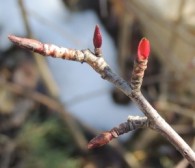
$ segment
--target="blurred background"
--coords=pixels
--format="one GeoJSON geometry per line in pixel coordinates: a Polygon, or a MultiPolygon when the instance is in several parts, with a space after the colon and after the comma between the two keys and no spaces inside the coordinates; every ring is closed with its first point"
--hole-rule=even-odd
{"type": "Polygon", "coordinates": [[[140,129],[122,136],[103,147],[89,151],[86,144],[96,135],[102,131],[109,130],[127,120],[128,115],[143,115],[141,111],[123,94],[102,78],[87,65],[61,59],[45,58],[37,54],[31,53],[13,45],[7,38],[8,34],[37,39],[45,43],[50,43],[69,48],[82,49],[88,48],[93,51],[93,36],[95,25],[98,24],[101,30],[103,38],[103,44],[102,48],[104,57],[113,70],[125,79],[130,80],[134,59],[136,55],[138,42],[143,37],[147,37],[151,43],[151,55],[142,88],[142,92],[148,100],[193,149],[195,146],[194,136],[195,132],[195,91],[194,87],[195,81],[195,0],[144,0],[56,0],[0,0],[0,7],[0,143],[0,168],[29,168],[33,167],[44,168],[137,168],[145,167],[150,168],[186,168],[190,167],[187,162],[169,142],[157,133],[147,129],[140,129]]]}

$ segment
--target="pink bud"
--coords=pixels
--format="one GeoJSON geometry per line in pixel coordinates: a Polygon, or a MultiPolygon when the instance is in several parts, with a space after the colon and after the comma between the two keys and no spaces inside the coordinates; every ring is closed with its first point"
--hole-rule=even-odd
{"type": "Polygon", "coordinates": [[[93,42],[95,48],[100,48],[102,44],[102,37],[99,26],[97,25],[96,25],[94,33],[93,42]]]}
{"type": "Polygon", "coordinates": [[[138,58],[137,56],[138,60],[143,60],[148,59],[150,52],[150,43],[148,39],[144,38],[142,38],[140,42],[139,42],[137,54],[138,58]]]}
{"type": "Polygon", "coordinates": [[[95,148],[100,147],[108,143],[114,138],[112,134],[110,133],[112,132],[104,132],[102,133],[91,140],[88,144],[88,149],[91,149],[95,148]]]}

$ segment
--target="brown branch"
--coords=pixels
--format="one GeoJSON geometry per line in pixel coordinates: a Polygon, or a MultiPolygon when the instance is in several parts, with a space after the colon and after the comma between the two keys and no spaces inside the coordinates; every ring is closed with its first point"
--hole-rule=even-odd
{"type": "MultiPolygon", "coordinates": [[[[174,167],[177,168],[187,168],[189,164],[189,162],[184,158],[174,167]]],[[[195,138],[193,138],[192,149],[195,150],[195,138]]],[[[190,116],[193,118],[193,127],[195,127],[195,119],[194,115],[190,116]]]]}
{"type": "MultiPolygon", "coordinates": [[[[86,152],[87,152],[85,146],[87,145],[87,141],[85,137],[79,127],[70,114],[65,115],[66,111],[65,111],[62,103],[60,102],[59,97],[58,88],[56,82],[54,81],[52,76],[45,59],[35,52],[33,52],[33,55],[38,69],[43,80],[43,82],[48,90],[50,95],[51,96],[56,99],[60,106],[61,114],[63,117],[77,145],[81,151],[86,152]]],[[[26,30],[27,35],[29,38],[33,38],[33,33],[30,26],[28,18],[28,14],[26,9],[25,7],[24,0],[18,0],[19,5],[23,20],[24,26],[26,30]]]]}
{"type": "MultiPolygon", "coordinates": [[[[65,110],[64,109],[63,105],[56,100],[38,92],[31,90],[25,89],[21,86],[10,82],[7,82],[2,79],[0,79],[0,86],[2,86],[9,90],[10,91],[16,94],[22,95],[38,102],[48,107],[53,110],[55,110],[63,120],[70,130],[70,134],[71,133],[76,144],[81,151],[86,152],[86,146],[87,144],[85,139],[83,139],[80,128],[78,128],[78,125],[75,125],[76,122],[74,118],[65,110]]],[[[5,125],[4,128],[7,128],[5,125]]],[[[14,122],[13,124],[15,124],[14,122]]]]}
{"type": "MultiPolygon", "coordinates": [[[[6,89],[10,90],[9,91],[19,95],[24,96],[35,101],[44,105],[58,113],[62,118],[62,120],[66,123],[67,119],[68,120],[74,124],[73,120],[75,120],[70,114],[70,113],[64,110],[64,106],[63,108],[56,99],[51,98],[48,96],[33,90],[27,90],[25,89],[21,86],[17,84],[5,81],[1,79],[0,80],[0,86],[5,88],[6,89]]],[[[129,166],[130,167],[139,168],[140,166],[140,164],[133,154],[128,154],[128,158],[124,155],[127,155],[127,151],[118,143],[117,142],[113,143],[108,144],[115,149],[120,153],[124,160],[129,166]]],[[[89,127],[84,123],[80,121],[78,121],[79,123],[82,127],[83,128],[92,134],[97,134],[100,132],[96,130],[89,127]]],[[[79,134],[77,134],[77,129],[76,127],[74,133],[78,135],[77,137],[80,144],[81,142],[82,146],[86,147],[86,145],[87,144],[83,143],[82,138],[79,138],[79,134]]]]}
{"type": "Polygon", "coordinates": [[[112,83],[130,98],[140,109],[146,116],[150,122],[150,128],[151,128],[159,132],[163,136],[168,139],[170,143],[172,143],[181,154],[195,167],[195,154],[189,146],[172,128],[158,113],[149,103],[142,94],[139,90],[132,90],[128,82],[127,82],[113,72],[105,61],[103,57],[96,57],[96,55],[89,50],[74,50],[55,46],[55,45],[44,44],[38,41],[30,39],[20,38],[15,36],[9,35],[9,39],[16,44],[24,48],[41,54],[45,56],[50,55],[54,57],[81,62],[86,62],[97,72],[105,79],[112,83]]]}
{"type": "Polygon", "coordinates": [[[145,128],[149,127],[149,119],[148,121],[147,117],[133,116],[129,116],[128,119],[128,121],[120,124],[118,127],[115,127],[109,131],[104,132],[92,139],[88,144],[88,148],[90,149],[102,146],[108,143],[113,139],[118,137],[119,136],[128,132],[131,131],[135,130],[139,128],[145,128]]]}
{"type": "Polygon", "coordinates": [[[7,135],[1,134],[0,133],[1,145],[3,145],[3,148],[1,148],[1,159],[0,168],[9,168],[12,160],[12,156],[14,152],[16,147],[16,143],[15,143],[13,138],[8,137],[7,135]],[[3,156],[2,154],[3,151],[3,156]]]}
{"type": "MultiPolygon", "coordinates": [[[[50,71],[44,58],[39,56],[40,55],[34,52],[32,54],[34,57],[38,70],[40,73],[40,75],[43,80],[43,82],[49,92],[51,96],[57,98],[58,96],[58,90],[56,82],[54,81],[50,71]]],[[[25,0],[18,0],[18,4],[20,9],[22,18],[23,20],[24,27],[26,31],[27,37],[32,38],[34,38],[32,29],[31,28],[28,18],[28,13],[25,6],[24,1],[25,0]]]]}
{"type": "Polygon", "coordinates": [[[166,113],[169,113],[170,112],[170,108],[174,113],[176,113],[189,118],[193,120],[194,115],[194,111],[192,109],[181,106],[174,103],[169,102],[165,101],[159,101],[155,103],[157,108],[162,111],[166,113]]]}

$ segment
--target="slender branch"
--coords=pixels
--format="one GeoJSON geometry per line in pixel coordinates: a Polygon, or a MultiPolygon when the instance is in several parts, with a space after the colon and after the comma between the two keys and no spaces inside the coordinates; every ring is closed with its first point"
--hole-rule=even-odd
{"type": "MultiPolygon", "coordinates": [[[[77,132],[81,131],[76,129],[79,128],[74,126],[75,120],[75,118],[69,114],[71,113],[63,109],[65,108],[57,101],[57,100],[53,98],[38,92],[33,90],[27,90],[25,89],[21,86],[17,84],[6,81],[2,79],[0,79],[0,86],[6,89],[7,89],[15,94],[21,95],[31,99],[46,106],[51,109],[58,113],[59,115],[65,123],[66,125],[68,119],[69,121],[69,122],[73,124],[74,128],[74,132],[77,136],[77,139],[85,148],[86,151],[86,144],[87,143],[83,142],[82,137],[78,136],[81,135],[77,132]]],[[[115,149],[122,155],[124,160],[129,166],[130,167],[138,168],[140,167],[140,163],[139,162],[133,154],[128,154],[128,158],[126,157],[127,153],[127,152],[120,144],[115,142],[115,143],[108,144],[115,149]]],[[[80,121],[77,121],[83,128],[92,134],[98,134],[99,131],[96,130],[89,127],[84,123],[80,121]]]]}
{"type": "MultiPolygon", "coordinates": [[[[59,97],[58,88],[56,82],[54,81],[46,62],[44,58],[39,56],[40,55],[35,52],[34,51],[33,55],[38,69],[45,85],[48,90],[49,94],[58,101],[61,107],[62,115],[64,118],[68,128],[69,128],[72,135],[77,145],[81,151],[86,152],[87,152],[86,148],[85,147],[87,143],[87,141],[85,137],[77,124],[71,115],[67,115],[63,114],[66,113],[63,107],[63,104],[59,101],[59,97]]],[[[29,38],[33,38],[33,34],[28,18],[28,13],[25,6],[24,0],[18,0],[19,7],[22,15],[24,26],[26,30],[27,35],[29,38]]]]}
{"type": "MultiPolygon", "coordinates": [[[[49,69],[46,62],[44,58],[39,56],[40,55],[36,53],[32,53],[32,56],[33,54],[39,73],[40,71],[40,76],[42,77],[44,85],[45,85],[49,92],[51,96],[56,98],[57,100],[58,98],[58,88],[56,82],[54,81],[49,69]]],[[[19,10],[20,8],[22,18],[23,20],[24,27],[26,31],[27,37],[32,38],[34,38],[33,34],[33,30],[31,28],[28,17],[28,12],[27,12],[24,0],[18,0],[19,10]]]]}
{"type": "MultiPolygon", "coordinates": [[[[53,57],[76,61],[83,63],[84,62],[88,63],[88,64],[106,80],[112,83],[130,98],[131,98],[134,103],[138,106],[148,119],[150,122],[149,127],[157,131],[163,136],[169,140],[169,142],[173,144],[176,148],[191,164],[191,165],[195,167],[195,154],[189,146],[172,128],[158,113],[150,104],[145,98],[139,90],[132,90],[128,82],[127,82],[113,72],[106,62],[102,56],[98,57],[93,53],[89,50],[75,50],[59,47],[49,44],[44,44],[38,41],[30,39],[21,38],[11,35],[10,34],[9,39],[16,44],[24,48],[41,54],[45,56],[49,55],[53,57]]],[[[110,133],[108,137],[107,138],[111,138],[110,133]]]]}
{"type": "Polygon", "coordinates": [[[113,128],[109,131],[104,132],[92,139],[88,144],[88,148],[90,149],[102,146],[108,143],[113,139],[118,137],[119,136],[128,132],[131,131],[135,130],[139,128],[145,128],[149,127],[149,119],[148,121],[147,117],[133,116],[129,116],[128,119],[128,121],[120,124],[118,127],[115,127],[113,128]]]}
{"type": "MultiPolygon", "coordinates": [[[[3,87],[16,94],[22,95],[42,104],[50,108],[51,109],[56,111],[68,127],[70,131],[76,144],[80,150],[86,153],[87,153],[86,147],[87,143],[85,139],[83,139],[80,128],[76,124],[75,118],[72,116],[65,110],[63,105],[57,100],[53,98],[51,98],[46,95],[40,93],[33,90],[24,89],[22,86],[9,82],[6,81],[2,79],[0,79],[0,86],[3,87]]],[[[9,126],[7,124],[2,128],[7,128],[16,124],[15,121],[13,124],[9,126]]]]}

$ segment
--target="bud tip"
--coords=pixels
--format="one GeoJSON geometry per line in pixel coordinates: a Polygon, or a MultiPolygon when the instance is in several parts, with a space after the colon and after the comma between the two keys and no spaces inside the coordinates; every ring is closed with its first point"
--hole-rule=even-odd
{"type": "Polygon", "coordinates": [[[93,38],[93,43],[95,48],[101,48],[102,42],[102,37],[99,26],[97,25],[96,25],[93,38]]]}
{"type": "Polygon", "coordinates": [[[137,57],[138,55],[138,60],[143,60],[148,59],[150,52],[150,43],[148,39],[146,38],[142,38],[139,43],[138,48],[137,57]]]}
{"type": "Polygon", "coordinates": [[[91,149],[95,148],[100,147],[108,143],[114,138],[112,134],[110,133],[112,132],[104,132],[94,138],[89,142],[87,147],[89,148],[87,149],[91,149]]]}

